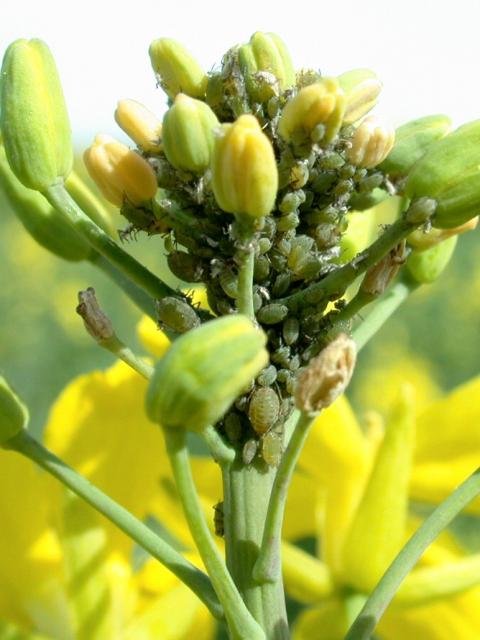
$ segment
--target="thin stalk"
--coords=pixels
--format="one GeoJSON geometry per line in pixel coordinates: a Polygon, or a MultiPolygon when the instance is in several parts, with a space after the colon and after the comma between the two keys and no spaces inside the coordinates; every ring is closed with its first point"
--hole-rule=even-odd
{"type": "Polygon", "coordinates": [[[111,338],[99,341],[98,344],[120,359],[143,377],[148,380],[150,379],[153,373],[153,367],[142,359],[140,358],[114,334],[111,338]]]}
{"type": "Polygon", "coordinates": [[[214,460],[221,466],[229,464],[235,459],[235,451],[232,447],[228,445],[215,427],[210,425],[203,430],[202,435],[207,445],[214,460]]]}
{"type": "Polygon", "coordinates": [[[289,487],[294,469],[314,420],[311,416],[301,413],[287,447],[282,457],[273,485],[270,497],[260,552],[253,571],[254,578],[259,582],[273,582],[278,579],[281,572],[281,535],[285,506],[289,487]]]}
{"type": "Polygon", "coordinates": [[[182,430],[164,429],[168,452],[178,492],[192,536],[212,582],[214,588],[223,607],[230,634],[233,640],[265,640],[265,635],[246,607],[234,583],[209,529],[199,501],[197,490],[192,476],[185,434],[182,430]]]}
{"type": "Polygon", "coordinates": [[[416,531],[391,564],[374,590],[369,597],[347,634],[344,640],[368,640],[385,610],[395,595],[401,583],[416,564],[427,548],[464,508],[476,497],[480,494],[480,469],[478,469],[461,484],[450,496],[437,507],[416,531]]]}
{"type": "Polygon", "coordinates": [[[75,228],[94,248],[114,265],[126,276],[154,298],[158,299],[168,296],[177,296],[177,292],[163,282],[119,246],[82,211],[67,191],[63,183],[59,183],[50,187],[44,195],[54,208],[60,211],[71,221],[75,228]]]}
{"type": "Polygon", "coordinates": [[[208,577],[189,562],[179,553],[127,510],[105,494],[30,436],[26,431],[22,431],[8,442],[8,448],[28,458],[54,477],[112,522],[128,536],[166,567],[190,588],[208,608],[214,617],[221,619],[223,615],[223,611],[208,577]]]}
{"type": "Polygon", "coordinates": [[[255,319],[253,300],[253,284],[254,262],[255,255],[253,246],[248,245],[247,248],[240,250],[239,262],[238,281],[237,310],[241,313],[253,320],[255,319]]]}

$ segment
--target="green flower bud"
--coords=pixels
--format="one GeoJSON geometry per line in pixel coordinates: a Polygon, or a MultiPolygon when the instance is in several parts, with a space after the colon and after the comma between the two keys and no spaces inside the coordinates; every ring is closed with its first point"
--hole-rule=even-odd
{"type": "Polygon", "coordinates": [[[209,166],[214,143],[214,132],[220,125],[216,116],[209,106],[202,101],[191,98],[184,94],[180,93],[176,97],[173,105],[165,115],[163,122],[163,144],[166,157],[175,168],[198,173],[202,172],[209,166]]]}
{"type": "Polygon", "coordinates": [[[287,48],[283,41],[274,33],[255,32],[252,36],[248,44],[242,45],[238,51],[239,63],[246,80],[248,90],[251,97],[255,100],[265,103],[272,95],[271,91],[262,96],[262,71],[273,75],[278,82],[279,88],[283,91],[294,86],[296,78],[295,72],[291,58],[287,48]]]}
{"type": "Polygon", "coordinates": [[[409,174],[405,189],[407,197],[414,198],[423,196],[434,199],[437,204],[432,220],[433,226],[440,228],[450,228],[458,226],[477,216],[480,206],[480,119],[462,127],[444,138],[433,143],[422,158],[416,163],[409,174]]]}
{"type": "Polygon", "coordinates": [[[92,251],[91,247],[81,236],[77,234],[73,226],[65,216],[52,207],[44,197],[36,191],[26,188],[15,176],[8,163],[3,146],[0,146],[0,185],[4,196],[13,213],[17,216],[25,228],[39,244],[57,256],[70,261],[78,261],[88,259],[92,251]]]}
{"type": "Polygon", "coordinates": [[[181,92],[195,98],[201,98],[205,96],[206,88],[208,79],[205,73],[196,60],[182,45],[173,39],[161,38],[152,42],[149,49],[149,53],[153,70],[159,77],[159,81],[169,97],[173,99],[177,94],[181,92]]]}
{"type": "Polygon", "coordinates": [[[378,165],[386,158],[394,143],[395,135],[393,128],[383,123],[380,119],[375,116],[369,116],[363,120],[356,129],[351,142],[351,146],[347,152],[347,156],[352,164],[358,167],[368,168],[372,168],[378,165]]]}
{"type": "Polygon", "coordinates": [[[268,354],[265,348],[267,336],[243,315],[232,315],[211,321],[177,339],[156,366],[147,394],[147,413],[152,420],[170,428],[182,428],[199,431],[218,421],[237,398],[268,363],[268,354]]]}
{"type": "Polygon", "coordinates": [[[226,212],[254,217],[260,217],[268,215],[274,207],[278,185],[278,171],[273,148],[268,138],[262,131],[257,119],[251,115],[241,115],[232,125],[223,125],[215,142],[212,160],[212,188],[218,205],[226,212]]]}
{"type": "Polygon", "coordinates": [[[347,125],[356,122],[370,111],[376,104],[378,96],[382,88],[382,84],[375,73],[368,69],[356,69],[343,73],[338,77],[338,81],[346,96],[346,108],[343,123],[347,125]]]}
{"type": "Polygon", "coordinates": [[[303,142],[308,140],[317,125],[321,124],[325,126],[325,132],[322,138],[322,144],[328,144],[335,138],[342,123],[346,104],[345,95],[338,82],[335,78],[323,78],[320,82],[304,87],[295,97],[288,101],[282,113],[279,124],[279,134],[288,142],[296,141],[303,142]]]}
{"type": "Polygon", "coordinates": [[[4,377],[0,376],[0,446],[8,445],[8,441],[26,428],[29,418],[28,410],[11,388],[4,377]]]}
{"type": "Polygon", "coordinates": [[[457,240],[457,236],[452,236],[446,240],[437,244],[426,250],[420,251],[413,251],[407,260],[406,267],[415,280],[422,284],[428,284],[434,282],[441,274],[447,266],[453,254],[457,240]]]}
{"type": "Polygon", "coordinates": [[[73,151],[69,121],[61,86],[54,60],[46,44],[39,40],[27,40],[21,39],[14,42],[8,47],[3,60],[2,72],[1,127],[7,158],[17,178],[28,188],[44,191],[60,178],[66,178],[72,169],[73,161],[73,151]]]}
{"type": "Polygon", "coordinates": [[[387,157],[380,166],[380,169],[391,177],[396,178],[407,175],[410,170],[417,161],[422,157],[433,142],[444,137],[449,132],[451,125],[450,119],[444,115],[433,115],[414,120],[403,125],[398,128],[395,134],[395,144],[387,157]]]}

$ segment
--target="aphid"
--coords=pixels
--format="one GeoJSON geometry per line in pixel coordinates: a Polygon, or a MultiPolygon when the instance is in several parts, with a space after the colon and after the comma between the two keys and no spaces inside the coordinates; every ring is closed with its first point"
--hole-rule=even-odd
{"type": "Polygon", "coordinates": [[[287,292],[289,287],[291,283],[291,274],[287,271],[288,272],[279,273],[275,280],[272,288],[272,292],[274,297],[281,297],[287,292]]]}
{"type": "Polygon", "coordinates": [[[260,238],[258,242],[258,254],[261,255],[269,251],[272,246],[272,243],[270,239],[263,237],[265,238],[260,238]]]}
{"type": "Polygon", "coordinates": [[[200,325],[200,320],[194,309],[187,303],[177,298],[171,297],[166,297],[157,301],[157,315],[159,323],[169,328],[178,333],[184,333],[200,325]]]}
{"type": "Polygon", "coordinates": [[[200,258],[182,251],[174,251],[168,255],[167,262],[170,269],[173,274],[185,282],[201,282],[203,274],[202,262],[200,258]]]}
{"type": "Polygon", "coordinates": [[[213,505],[214,515],[213,519],[214,525],[214,529],[215,535],[220,536],[218,537],[223,537],[225,532],[224,529],[224,517],[223,500],[213,505]]]}
{"type": "Polygon", "coordinates": [[[260,388],[255,390],[251,397],[249,407],[248,415],[252,426],[257,434],[264,434],[275,424],[278,419],[280,407],[280,403],[277,393],[271,388],[260,388]]]}
{"type": "Polygon", "coordinates": [[[288,368],[290,359],[290,347],[286,346],[281,346],[272,354],[271,359],[274,362],[279,364],[283,367],[288,368]]]}
{"type": "Polygon", "coordinates": [[[257,378],[257,382],[260,386],[264,387],[268,387],[272,385],[276,381],[277,375],[277,370],[274,365],[270,365],[262,370],[262,371],[257,378]]]}
{"type": "Polygon", "coordinates": [[[230,268],[226,268],[220,273],[219,278],[219,282],[225,294],[229,297],[235,299],[238,294],[238,277],[230,268]]]}
{"type": "Polygon", "coordinates": [[[299,335],[299,327],[300,327],[298,319],[293,317],[285,318],[282,328],[282,334],[286,345],[291,345],[295,343],[298,339],[299,335]]]}
{"type": "Polygon", "coordinates": [[[268,277],[270,270],[270,262],[267,256],[261,255],[255,258],[254,265],[254,282],[261,282],[265,281],[268,277]]]}
{"type": "Polygon", "coordinates": [[[298,227],[300,223],[300,219],[297,213],[292,212],[285,215],[278,219],[277,223],[277,227],[279,231],[289,231],[298,227]]]}
{"type": "Polygon", "coordinates": [[[283,452],[283,438],[281,434],[277,433],[272,429],[261,438],[261,453],[264,460],[269,466],[278,466],[283,452]]]}
{"type": "Polygon", "coordinates": [[[251,464],[257,453],[258,447],[258,442],[255,438],[251,438],[245,442],[242,452],[242,458],[245,465],[251,464]]]}
{"type": "Polygon", "coordinates": [[[272,304],[268,304],[261,308],[257,315],[257,319],[263,324],[272,325],[282,322],[288,314],[288,307],[281,304],[274,303],[272,304]]]}

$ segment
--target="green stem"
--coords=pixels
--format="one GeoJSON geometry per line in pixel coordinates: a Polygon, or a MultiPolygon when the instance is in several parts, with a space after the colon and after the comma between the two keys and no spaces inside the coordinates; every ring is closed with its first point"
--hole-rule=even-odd
{"type": "Polygon", "coordinates": [[[235,450],[227,444],[218,431],[214,426],[209,425],[202,431],[202,435],[207,445],[214,460],[221,466],[232,463],[235,457],[235,450]]]}
{"type": "Polygon", "coordinates": [[[123,507],[110,498],[30,436],[27,432],[22,431],[8,442],[8,448],[27,457],[70,489],[113,523],[128,536],[166,567],[190,588],[208,608],[215,618],[223,618],[223,610],[207,576],[196,568],[171,546],[159,537],[155,533],[123,507]]]}
{"type": "Polygon", "coordinates": [[[111,338],[99,341],[98,344],[123,361],[143,377],[148,380],[150,379],[153,373],[153,367],[139,357],[114,334],[111,338]]]}
{"type": "Polygon", "coordinates": [[[177,429],[164,429],[167,448],[178,492],[191,533],[219,599],[223,607],[231,636],[235,640],[265,640],[265,636],[260,627],[251,616],[234,583],[209,529],[202,510],[191,471],[189,456],[186,444],[185,432],[177,429]]]}
{"type": "Polygon", "coordinates": [[[255,255],[253,245],[249,244],[247,248],[239,250],[238,259],[239,263],[238,280],[238,286],[237,307],[238,311],[253,320],[255,319],[253,300],[253,284],[254,262],[255,255]]]}
{"type": "Polygon", "coordinates": [[[416,531],[391,564],[370,596],[347,634],[344,640],[366,640],[370,638],[383,613],[393,598],[403,580],[416,564],[427,548],[464,508],[476,497],[480,494],[480,469],[478,469],[461,484],[447,499],[438,506],[416,531]]]}
{"type": "Polygon", "coordinates": [[[283,304],[294,310],[307,305],[314,305],[333,296],[339,297],[356,278],[378,262],[385,255],[411,233],[418,225],[408,221],[405,217],[401,217],[390,226],[371,246],[348,263],[327,275],[323,280],[285,298],[277,300],[278,303],[283,304]]]}
{"type": "Polygon", "coordinates": [[[154,299],[128,277],[101,254],[94,252],[89,261],[109,277],[132,301],[141,311],[156,321],[155,304],[154,299]]]}
{"type": "Polygon", "coordinates": [[[178,293],[167,285],[121,248],[81,210],[71,196],[67,192],[63,183],[59,183],[50,187],[44,195],[54,208],[60,211],[71,221],[75,228],[94,248],[114,265],[126,276],[154,298],[158,299],[167,296],[178,296],[178,293]]]}
{"type": "Polygon", "coordinates": [[[287,447],[283,455],[272,487],[260,551],[253,572],[254,578],[259,582],[273,582],[279,579],[281,571],[281,535],[285,506],[289,487],[294,469],[309,432],[314,420],[311,416],[301,413],[287,447]]]}
{"type": "Polygon", "coordinates": [[[253,576],[253,570],[259,554],[270,495],[276,472],[275,467],[268,467],[260,460],[256,460],[247,467],[239,457],[233,464],[223,468],[224,500],[223,508],[227,565],[248,609],[263,629],[267,640],[286,640],[290,637],[289,633],[282,574],[273,582],[258,583],[253,576]]]}

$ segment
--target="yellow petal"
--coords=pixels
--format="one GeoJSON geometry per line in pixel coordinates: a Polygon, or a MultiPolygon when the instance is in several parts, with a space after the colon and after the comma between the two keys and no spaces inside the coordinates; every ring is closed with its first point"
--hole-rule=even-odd
{"type": "Polygon", "coordinates": [[[293,625],[292,636],[292,640],[343,640],[348,628],[344,607],[340,600],[332,600],[314,608],[310,608],[302,612],[295,621],[293,625]]]}
{"type": "Polygon", "coordinates": [[[170,345],[170,340],[166,335],[149,316],[144,316],[138,324],[137,327],[137,334],[140,341],[146,350],[158,358],[163,357],[170,345]]]}
{"type": "Polygon", "coordinates": [[[282,542],[282,562],[284,582],[288,594],[299,602],[307,604],[317,603],[331,594],[333,589],[333,585],[329,569],[325,564],[299,548],[286,542],[282,542]]]}

